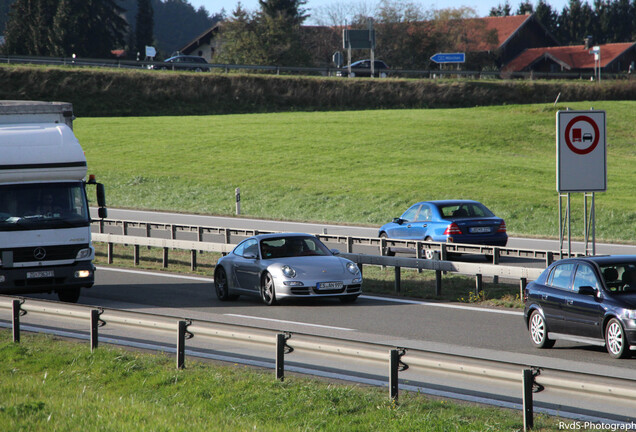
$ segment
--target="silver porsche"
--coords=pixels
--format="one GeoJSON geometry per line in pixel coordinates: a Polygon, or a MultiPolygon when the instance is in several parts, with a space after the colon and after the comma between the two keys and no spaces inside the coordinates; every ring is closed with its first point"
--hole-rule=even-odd
{"type": "Polygon", "coordinates": [[[239,243],[230,254],[219,259],[215,269],[214,280],[215,290],[219,299],[223,301],[236,299],[241,294],[259,296],[265,304],[272,305],[285,298],[337,297],[344,303],[354,302],[361,293],[362,275],[356,264],[338,255],[338,251],[329,249],[314,235],[298,233],[255,235],[239,243]]]}

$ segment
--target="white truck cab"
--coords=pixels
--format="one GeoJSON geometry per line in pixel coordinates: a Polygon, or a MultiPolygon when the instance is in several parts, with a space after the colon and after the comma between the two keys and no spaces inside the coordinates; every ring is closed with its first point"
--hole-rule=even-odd
{"type": "Polygon", "coordinates": [[[95,268],[92,263],[95,253],[91,241],[90,216],[85,184],[96,184],[100,218],[106,217],[106,212],[103,186],[92,180],[86,181],[87,163],[82,149],[72,130],[73,113],[71,104],[56,102],[0,101],[0,293],[56,292],[61,301],[77,302],[82,288],[90,288],[94,283],[95,268]]]}

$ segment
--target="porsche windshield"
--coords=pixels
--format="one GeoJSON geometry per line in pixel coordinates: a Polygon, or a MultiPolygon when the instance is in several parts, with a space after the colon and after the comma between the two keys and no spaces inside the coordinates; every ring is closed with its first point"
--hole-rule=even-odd
{"type": "Polygon", "coordinates": [[[62,228],[88,226],[90,222],[87,202],[82,182],[61,182],[57,183],[41,183],[0,185],[0,231],[28,230],[62,228]]]}
{"type": "Polygon", "coordinates": [[[304,256],[328,256],[332,254],[324,244],[314,237],[309,237],[289,236],[291,237],[269,238],[261,241],[261,254],[264,259],[280,258],[304,256]]]}

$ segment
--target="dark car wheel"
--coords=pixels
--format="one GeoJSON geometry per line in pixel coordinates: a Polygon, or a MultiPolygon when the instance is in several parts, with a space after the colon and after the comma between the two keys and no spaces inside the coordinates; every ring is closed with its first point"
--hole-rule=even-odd
{"type": "Polygon", "coordinates": [[[262,277],[260,294],[261,292],[261,298],[265,304],[269,306],[277,304],[276,298],[274,282],[273,278],[270,273],[266,272],[262,277]]]}
{"type": "Polygon", "coordinates": [[[616,358],[628,358],[630,354],[622,324],[616,318],[612,318],[609,322],[605,330],[605,334],[606,348],[611,357],[616,358]]]}
{"type": "MultiPolygon", "coordinates": [[[[396,254],[387,246],[382,249],[382,251],[384,256],[393,256],[396,254]]],[[[382,239],[386,239],[388,238],[387,234],[383,232],[383,233],[380,234],[380,238],[382,239]]]]}
{"type": "Polygon", "coordinates": [[[72,303],[77,303],[79,299],[81,291],[81,287],[77,287],[73,288],[69,288],[58,291],[58,299],[63,302],[72,303]]]}
{"type": "Polygon", "coordinates": [[[548,335],[547,326],[543,317],[538,311],[533,311],[530,317],[529,324],[529,329],[531,340],[534,346],[538,348],[551,348],[554,344],[555,340],[548,339],[548,335]]]}
{"type": "Polygon", "coordinates": [[[229,291],[227,275],[223,267],[219,267],[215,270],[214,279],[214,283],[216,294],[219,300],[224,301],[231,300],[237,297],[235,296],[230,296],[229,291]]]}

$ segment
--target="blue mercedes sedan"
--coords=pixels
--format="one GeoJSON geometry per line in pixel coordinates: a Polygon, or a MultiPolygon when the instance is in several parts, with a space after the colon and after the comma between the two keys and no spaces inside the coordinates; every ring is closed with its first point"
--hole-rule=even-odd
{"type": "Polygon", "coordinates": [[[442,200],[438,201],[426,201],[415,203],[399,217],[381,227],[379,231],[379,237],[400,239],[487,245],[494,246],[506,246],[507,242],[506,224],[504,220],[496,216],[485,206],[480,202],[469,200],[442,200]]]}

